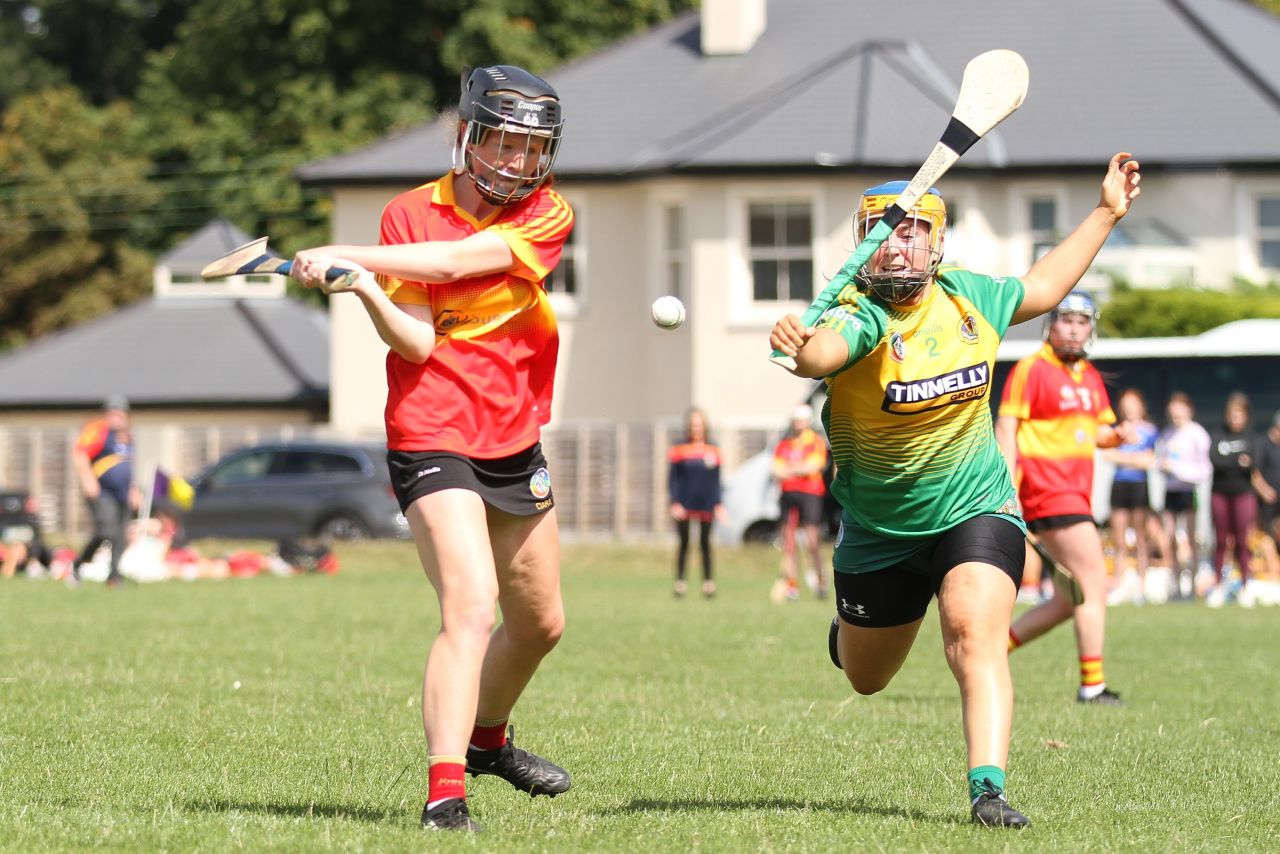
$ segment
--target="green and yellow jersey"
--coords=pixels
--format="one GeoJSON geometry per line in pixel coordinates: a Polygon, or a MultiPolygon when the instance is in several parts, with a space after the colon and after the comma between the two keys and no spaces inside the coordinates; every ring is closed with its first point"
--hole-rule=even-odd
{"type": "Polygon", "coordinates": [[[946,531],[962,521],[981,514],[997,513],[1017,519],[1015,496],[1007,466],[995,440],[989,397],[996,349],[1025,293],[1020,279],[985,276],[953,267],[940,268],[927,298],[918,305],[900,309],[850,287],[815,325],[839,333],[849,345],[849,362],[826,379],[828,399],[822,415],[837,468],[831,491],[853,521],[869,532],[892,538],[927,537],[946,531]]]}

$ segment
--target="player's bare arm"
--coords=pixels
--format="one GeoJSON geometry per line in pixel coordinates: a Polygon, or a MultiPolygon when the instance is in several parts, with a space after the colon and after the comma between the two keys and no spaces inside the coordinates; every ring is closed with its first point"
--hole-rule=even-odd
{"type": "Polygon", "coordinates": [[[338,266],[336,259],[347,259],[364,268],[380,274],[407,280],[432,283],[441,283],[510,270],[516,260],[507,242],[495,233],[482,231],[457,241],[434,241],[402,244],[361,246],[351,245],[325,246],[298,252],[294,260],[293,275],[305,284],[307,277],[321,276],[332,266],[338,266]]]}
{"type": "Polygon", "coordinates": [[[843,367],[849,357],[848,345],[840,335],[830,330],[805,326],[797,315],[789,314],[778,320],[770,336],[770,344],[773,349],[796,360],[795,369],[788,369],[796,376],[810,378],[824,377],[843,367]]]}
{"type": "Polygon", "coordinates": [[[1126,215],[1133,201],[1140,193],[1139,163],[1127,152],[1119,152],[1111,159],[1106,176],[1103,181],[1099,203],[1066,239],[1035,263],[1022,278],[1025,288],[1024,300],[1013,316],[1011,323],[1019,323],[1041,315],[1058,305],[1086,271],[1117,222],[1126,215]]]}

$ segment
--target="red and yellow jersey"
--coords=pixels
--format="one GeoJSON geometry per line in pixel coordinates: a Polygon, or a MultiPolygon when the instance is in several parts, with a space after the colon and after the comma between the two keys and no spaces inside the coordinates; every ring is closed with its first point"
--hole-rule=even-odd
{"type": "Polygon", "coordinates": [[[132,444],[130,435],[113,429],[105,420],[97,419],[86,424],[77,440],[75,447],[76,452],[82,454],[89,460],[93,474],[98,480],[102,488],[121,501],[127,500],[132,480],[132,444]]]}
{"type": "Polygon", "coordinates": [[[821,474],[827,463],[827,448],[825,442],[816,431],[807,428],[797,436],[787,436],[780,440],[774,451],[773,466],[782,492],[797,492],[823,496],[827,490],[821,474]],[[810,474],[787,476],[781,473],[801,464],[814,469],[810,474]]]}
{"type": "Polygon", "coordinates": [[[998,415],[1016,417],[1019,421],[1017,432],[1019,496],[1027,521],[1059,515],[1092,515],[1091,501],[1096,439],[1099,425],[1110,425],[1116,422],[1103,381],[1096,368],[1083,359],[1069,366],[1056,357],[1047,343],[1039,351],[1019,361],[1006,382],[998,415]]]}
{"type": "Polygon", "coordinates": [[[483,230],[498,235],[509,245],[514,263],[508,271],[443,283],[424,283],[381,276],[384,290],[394,303],[430,306],[436,332],[436,347],[424,364],[413,364],[392,351],[387,355],[388,399],[385,414],[389,449],[411,451],[444,451],[479,458],[497,458],[519,452],[537,443],[541,426],[549,420],[558,347],[557,322],[541,283],[557,264],[575,219],[567,200],[549,188],[539,189],[522,202],[498,210],[482,221],[456,206],[451,173],[442,178],[395,197],[382,212],[381,243],[390,244],[460,240],[483,230]]]}

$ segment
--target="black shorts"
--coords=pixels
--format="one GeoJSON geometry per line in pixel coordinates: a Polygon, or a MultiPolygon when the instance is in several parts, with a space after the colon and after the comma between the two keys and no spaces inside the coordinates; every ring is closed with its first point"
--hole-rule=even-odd
{"type": "Polygon", "coordinates": [[[537,515],[554,507],[550,476],[540,442],[526,450],[507,457],[495,459],[477,459],[451,453],[431,451],[403,451],[389,450],[387,457],[392,485],[402,511],[406,512],[414,501],[426,495],[448,489],[464,489],[477,493],[486,504],[509,514],[521,516],[537,515]]]}
{"type": "Polygon", "coordinates": [[[977,562],[989,564],[1008,576],[1016,589],[1021,583],[1025,554],[1025,538],[1020,528],[1012,522],[996,516],[982,515],[966,520],[941,536],[928,559],[929,573],[924,574],[901,564],[874,571],[857,573],[838,571],[834,573],[838,613],[841,619],[853,626],[879,628],[908,624],[923,617],[933,596],[937,593],[946,574],[960,563],[977,562]]]}
{"type": "Polygon", "coordinates": [[[1096,525],[1096,520],[1089,514],[1065,514],[1064,515],[1050,516],[1027,521],[1028,530],[1034,533],[1066,527],[1084,522],[1096,525]]]}
{"type": "Polygon", "coordinates": [[[789,516],[793,510],[797,512],[799,523],[804,525],[817,524],[822,520],[823,508],[823,496],[808,493],[793,491],[783,491],[780,497],[780,508],[781,522],[785,527],[789,516]]]}
{"type": "Polygon", "coordinates": [[[1164,510],[1173,513],[1179,513],[1193,511],[1196,506],[1195,495],[1194,491],[1171,491],[1167,490],[1165,494],[1164,510]]]}
{"type": "Polygon", "coordinates": [[[1110,502],[1112,509],[1129,510],[1144,510],[1149,508],[1149,496],[1148,485],[1145,480],[1137,481],[1123,481],[1115,480],[1112,485],[1110,502]]]}

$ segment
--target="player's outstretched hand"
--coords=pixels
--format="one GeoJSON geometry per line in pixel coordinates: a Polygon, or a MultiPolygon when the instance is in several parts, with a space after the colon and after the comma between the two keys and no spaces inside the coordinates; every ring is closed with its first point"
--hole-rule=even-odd
{"type": "Polygon", "coordinates": [[[1110,161],[1107,173],[1102,184],[1100,206],[1109,210],[1117,220],[1126,215],[1133,201],[1140,193],[1139,183],[1141,179],[1139,162],[1128,152],[1119,152],[1110,161]]]}
{"type": "Polygon", "coordinates": [[[346,259],[335,257],[326,252],[326,246],[297,252],[291,266],[290,275],[305,287],[319,289],[328,294],[358,290],[363,287],[377,287],[373,274],[358,264],[346,259]],[[348,274],[332,279],[328,274],[332,267],[348,271],[348,274]]]}
{"type": "Polygon", "coordinates": [[[816,332],[815,327],[806,327],[798,316],[789,313],[777,321],[770,335],[770,344],[773,349],[787,356],[794,358],[800,350],[816,332]]]}

